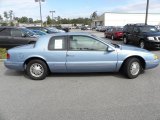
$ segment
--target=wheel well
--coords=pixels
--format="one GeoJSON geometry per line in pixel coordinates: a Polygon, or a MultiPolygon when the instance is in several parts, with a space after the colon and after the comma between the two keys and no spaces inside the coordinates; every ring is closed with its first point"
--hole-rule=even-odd
{"type": "Polygon", "coordinates": [[[28,59],[24,62],[24,67],[26,70],[26,65],[32,60],[40,60],[44,62],[47,66],[49,71],[50,73],[50,71],[49,67],[47,63],[44,59],[37,57],[33,57],[28,59]]]}
{"type": "Polygon", "coordinates": [[[34,44],[36,42],[34,41],[29,41],[28,44],[34,44]]]}
{"type": "Polygon", "coordinates": [[[142,40],[143,41],[145,40],[141,38],[139,41],[139,44],[142,40]]]}
{"type": "Polygon", "coordinates": [[[131,56],[127,58],[123,61],[123,62],[120,69],[121,71],[123,68],[124,64],[128,59],[133,58],[138,58],[136,59],[140,60],[141,64],[143,69],[145,69],[145,65],[146,65],[145,61],[142,57],[138,56],[131,56]]]}

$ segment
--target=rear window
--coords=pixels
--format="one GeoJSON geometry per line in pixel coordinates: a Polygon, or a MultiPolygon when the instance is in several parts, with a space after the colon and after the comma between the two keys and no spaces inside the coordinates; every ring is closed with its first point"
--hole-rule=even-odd
{"type": "Polygon", "coordinates": [[[1,28],[0,31],[0,36],[11,36],[10,31],[10,29],[8,28],[1,28]]]}

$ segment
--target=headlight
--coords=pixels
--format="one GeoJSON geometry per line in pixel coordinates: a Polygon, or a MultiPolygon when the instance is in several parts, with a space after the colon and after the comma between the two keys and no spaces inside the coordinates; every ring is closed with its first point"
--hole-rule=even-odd
{"type": "Polygon", "coordinates": [[[154,55],[154,60],[157,60],[158,58],[158,56],[156,55],[154,55]]]}
{"type": "Polygon", "coordinates": [[[153,37],[148,37],[147,36],[148,40],[153,40],[154,42],[155,38],[153,37]]]}

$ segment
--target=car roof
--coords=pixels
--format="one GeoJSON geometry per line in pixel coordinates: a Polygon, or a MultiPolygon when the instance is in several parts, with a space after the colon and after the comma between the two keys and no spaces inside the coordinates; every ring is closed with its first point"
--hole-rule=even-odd
{"type": "Polygon", "coordinates": [[[153,26],[155,25],[151,25],[139,24],[128,24],[125,26],[136,26],[140,27],[147,26],[153,26]]]}
{"type": "Polygon", "coordinates": [[[61,32],[63,33],[59,32],[61,33],[48,34],[47,36],[49,37],[56,36],[63,36],[76,35],[86,35],[84,36],[88,35],[86,36],[91,36],[93,35],[89,33],[79,32],[63,32],[65,33],[61,32]]]}
{"type": "Polygon", "coordinates": [[[11,26],[0,26],[0,28],[25,28],[27,27],[23,27],[11,26]]]}

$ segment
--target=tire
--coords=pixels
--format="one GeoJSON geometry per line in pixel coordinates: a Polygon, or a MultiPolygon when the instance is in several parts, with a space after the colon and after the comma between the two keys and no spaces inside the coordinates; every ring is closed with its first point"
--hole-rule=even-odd
{"type": "Polygon", "coordinates": [[[126,77],[130,79],[134,79],[134,78],[138,77],[138,76],[141,72],[142,70],[142,66],[140,60],[136,58],[130,58],[126,60],[123,66],[123,72],[126,76],[126,77]]]}
{"type": "Polygon", "coordinates": [[[143,49],[145,49],[145,43],[142,39],[139,44],[139,47],[143,49]]]}
{"type": "Polygon", "coordinates": [[[38,60],[34,59],[36,60],[32,60],[27,64],[26,71],[27,74],[31,79],[36,80],[41,80],[45,79],[48,74],[48,68],[46,64],[46,63],[41,60],[36,59],[38,60]]]}
{"type": "Polygon", "coordinates": [[[124,44],[128,44],[128,41],[126,37],[123,37],[123,42],[124,44]]]}

